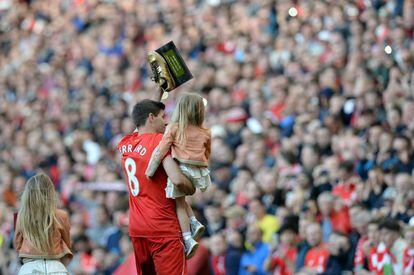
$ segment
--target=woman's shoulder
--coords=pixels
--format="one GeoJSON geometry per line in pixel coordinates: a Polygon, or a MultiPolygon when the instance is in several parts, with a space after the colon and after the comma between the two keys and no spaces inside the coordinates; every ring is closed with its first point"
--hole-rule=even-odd
{"type": "Polygon", "coordinates": [[[199,127],[202,132],[209,136],[211,136],[211,130],[208,128],[203,127],[199,127]]]}
{"type": "Polygon", "coordinates": [[[57,209],[56,212],[56,217],[61,220],[69,220],[69,216],[68,212],[62,209],[57,209]]]}
{"type": "Polygon", "coordinates": [[[199,127],[201,126],[189,125],[187,128],[192,131],[194,131],[194,130],[208,134],[212,132],[211,131],[209,128],[205,128],[204,126],[199,127]]]}

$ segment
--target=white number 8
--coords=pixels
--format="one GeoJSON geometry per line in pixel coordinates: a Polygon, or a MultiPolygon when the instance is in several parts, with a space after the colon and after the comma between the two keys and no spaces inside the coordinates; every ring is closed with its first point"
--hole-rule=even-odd
{"type": "Polygon", "coordinates": [[[138,196],[139,192],[139,182],[135,175],[136,171],[136,165],[135,161],[131,158],[127,158],[125,162],[125,168],[127,175],[129,185],[131,192],[133,196],[138,196]]]}

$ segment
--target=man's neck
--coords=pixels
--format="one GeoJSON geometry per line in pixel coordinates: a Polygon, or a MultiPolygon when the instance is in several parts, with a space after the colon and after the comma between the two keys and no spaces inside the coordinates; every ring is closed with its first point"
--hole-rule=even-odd
{"type": "Polygon", "coordinates": [[[135,131],[139,133],[139,135],[147,133],[156,133],[156,132],[152,127],[148,126],[145,126],[137,128],[134,132],[135,132],[135,131]]]}

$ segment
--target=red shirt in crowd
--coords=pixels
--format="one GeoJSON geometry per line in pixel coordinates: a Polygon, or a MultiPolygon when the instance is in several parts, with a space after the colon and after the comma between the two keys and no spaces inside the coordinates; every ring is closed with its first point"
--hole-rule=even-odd
{"type": "Polygon", "coordinates": [[[281,253],[285,255],[281,255],[278,250],[273,256],[272,254],[271,263],[271,268],[275,268],[273,274],[274,275],[290,275],[294,274],[294,267],[296,260],[297,255],[297,251],[296,247],[289,247],[285,253],[281,253]]]}
{"type": "Polygon", "coordinates": [[[359,270],[363,268],[364,264],[365,255],[364,250],[365,243],[368,241],[368,237],[366,236],[362,236],[358,241],[355,252],[354,263],[354,270],[359,270]]]}
{"type": "Polygon", "coordinates": [[[386,248],[384,244],[380,243],[379,245],[371,250],[369,257],[369,271],[374,272],[374,274],[380,275],[384,274],[384,269],[393,270],[393,267],[396,263],[396,259],[395,257],[388,248],[386,248]]]}
{"type": "Polygon", "coordinates": [[[307,253],[305,259],[305,267],[310,268],[317,271],[318,273],[322,273],[325,272],[329,256],[329,252],[325,245],[323,244],[322,244],[318,246],[311,248],[307,253]]]}
{"type": "MultiPolygon", "coordinates": [[[[332,210],[331,214],[329,215],[329,219],[331,223],[333,231],[337,231],[346,234],[350,233],[351,229],[350,219],[349,212],[347,207],[343,207],[342,209],[338,210],[332,210]]],[[[323,216],[319,214],[316,219],[320,222],[323,220],[323,216]]]]}
{"type": "Polygon", "coordinates": [[[340,183],[333,188],[332,193],[338,197],[343,201],[346,206],[350,206],[352,203],[356,198],[356,187],[354,183],[340,183]]]}
{"type": "Polygon", "coordinates": [[[129,204],[130,210],[129,233],[131,237],[181,237],[181,232],[175,210],[175,201],[165,197],[165,189],[167,181],[167,174],[161,166],[150,180],[145,177],[145,171],[153,151],[157,146],[161,140],[163,135],[156,133],[145,133],[140,135],[136,132],[133,133],[125,136],[118,145],[118,149],[122,156],[122,163],[129,192],[129,204]]]}
{"type": "Polygon", "coordinates": [[[337,231],[342,232],[346,234],[350,233],[351,229],[350,219],[348,209],[347,207],[343,207],[342,209],[338,211],[334,211],[331,215],[331,220],[332,226],[334,231],[337,231]]]}
{"type": "Polygon", "coordinates": [[[407,248],[404,250],[403,259],[403,268],[404,274],[410,274],[410,275],[414,274],[414,248],[407,248]]]}
{"type": "Polygon", "coordinates": [[[226,275],[225,260],[225,255],[222,255],[218,256],[212,256],[212,261],[211,259],[212,267],[214,275],[226,275]]]}

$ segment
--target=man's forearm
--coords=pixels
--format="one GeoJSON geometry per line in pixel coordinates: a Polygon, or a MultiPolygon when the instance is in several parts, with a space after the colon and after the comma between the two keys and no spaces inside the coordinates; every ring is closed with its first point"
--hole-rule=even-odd
{"type": "Polygon", "coordinates": [[[160,102],[163,94],[164,93],[161,87],[158,87],[158,89],[154,94],[153,92],[153,96],[152,100],[160,102]]]}

